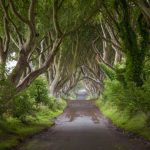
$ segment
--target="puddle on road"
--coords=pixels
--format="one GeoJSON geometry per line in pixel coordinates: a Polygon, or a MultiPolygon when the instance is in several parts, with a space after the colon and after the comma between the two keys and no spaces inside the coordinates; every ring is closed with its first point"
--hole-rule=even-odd
{"type": "Polygon", "coordinates": [[[108,127],[108,121],[101,115],[96,107],[90,102],[85,102],[81,101],[83,102],[75,102],[71,103],[64,113],[59,117],[56,120],[56,125],[48,131],[36,136],[32,139],[26,143],[19,149],[17,150],[148,150],[144,147],[146,146],[140,145],[137,141],[131,142],[129,138],[113,130],[108,127]]]}

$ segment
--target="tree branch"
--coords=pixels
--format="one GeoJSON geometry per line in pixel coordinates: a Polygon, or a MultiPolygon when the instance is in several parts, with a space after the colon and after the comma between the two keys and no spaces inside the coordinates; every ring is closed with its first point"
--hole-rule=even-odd
{"type": "Polygon", "coordinates": [[[58,21],[58,13],[57,15],[58,11],[58,0],[54,0],[53,5],[53,22],[56,35],[56,39],[57,38],[62,35],[61,29],[60,29],[58,21]]]}
{"type": "Polygon", "coordinates": [[[49,67],[53,61],[54,60],[54,56],[56,55],[59,50],[59,47],[61,43],[63,37],[60,39],[56,39],[54,45],[53,43],[53,48],[50,55],[49,56],[46,61],[41,68],[37,69],[38,70],[33,71],[25,77],[22,81],[22,82],[17,85],[17,91],[21,91],[27,86],[37,77],[41,74],[45,72],[46,72],[46,71],[49,67]]]}
{"type": "Polygon", "coordinates": [[[12,10],[16,17],[26,24],[29,25],[29,21],[30,20],[26,19],[18,13],[16,8],[15,7],[13,0],[9,0],[11,8],[12,8],[12,10]]]}

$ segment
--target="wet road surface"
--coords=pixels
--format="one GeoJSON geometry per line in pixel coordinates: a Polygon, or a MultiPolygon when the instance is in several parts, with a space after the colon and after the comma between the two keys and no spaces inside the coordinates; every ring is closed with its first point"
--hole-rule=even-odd
{"type": "Polygon", "coordinates": [[[51,128],[47,131],[35,136],[20,147],[19,150],[150,150],[150,147],[146,144],[143,143],[139,140],[134,138],[130,138],[126,135],[120,132],[119,132],[112,127],[108,120],[103,117],[96,106],[95,105],[93,101],[70,101],[67,108],[66,109],[62,115],[57,118],[55,126],[51,128]]]}

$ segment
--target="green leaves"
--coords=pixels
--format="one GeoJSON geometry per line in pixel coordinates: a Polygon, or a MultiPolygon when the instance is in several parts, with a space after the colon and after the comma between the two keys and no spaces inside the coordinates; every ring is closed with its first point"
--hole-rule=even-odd
{"type": "Polygon", "coordinates": [[[15,117],[19,119],[23,122],[26,122],[27,116],[32,116],[34,113],[34,99],[31,98],[29,93],[26,89],[26,91],[24,91],[14,96],[12,103],[11,114],[12,112],[13,117],[15,117]]]}
{"type": "Polygon", "coordinates": [[[6,114],[7,110],[8,112],[10,108],[12,103],[12,97],[14,96],[15,92],[15,88],[8,78],[7,77],[8,72],[6,71],[4,67],[0,66],[0,117],[2,117],[5,112],[6,114]]]}
{"type": "Polygon", "coordinates": [[[38,105],[41,104],[47,104],[49,99],[48,96],[48,86],[46,80],[42,77],[40,77],[36,79],[31,85],[28,90],[29,92],[30,98],[34,99],[36,104],[38,105]]]}
{"type": "Polygon", "coordinates": [[[100,63],[100,66],[101,68],[109,79],[112,80],[114,80],[116,76],[116,72],[109,67],[105,64],[104,63],[100,63]]]}

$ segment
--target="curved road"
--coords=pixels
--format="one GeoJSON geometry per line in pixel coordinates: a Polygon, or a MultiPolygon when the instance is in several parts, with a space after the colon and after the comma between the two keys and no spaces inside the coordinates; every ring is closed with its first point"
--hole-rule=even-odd
{"type": "Polygon", "coordinates": [[[108,121],[108,120],[103,117],[96,106],[95,106],[94,102],[90,101],[69,101],[68,106],[62,115],[57,118],[55,126],[51,128],[47,131],[35,136],[29,141],[23,144],[19,149],[20,150],[150,150],[150,147],[139,140],[132,138],[130,138],[126,135],[115,130],[108,121]]]}

